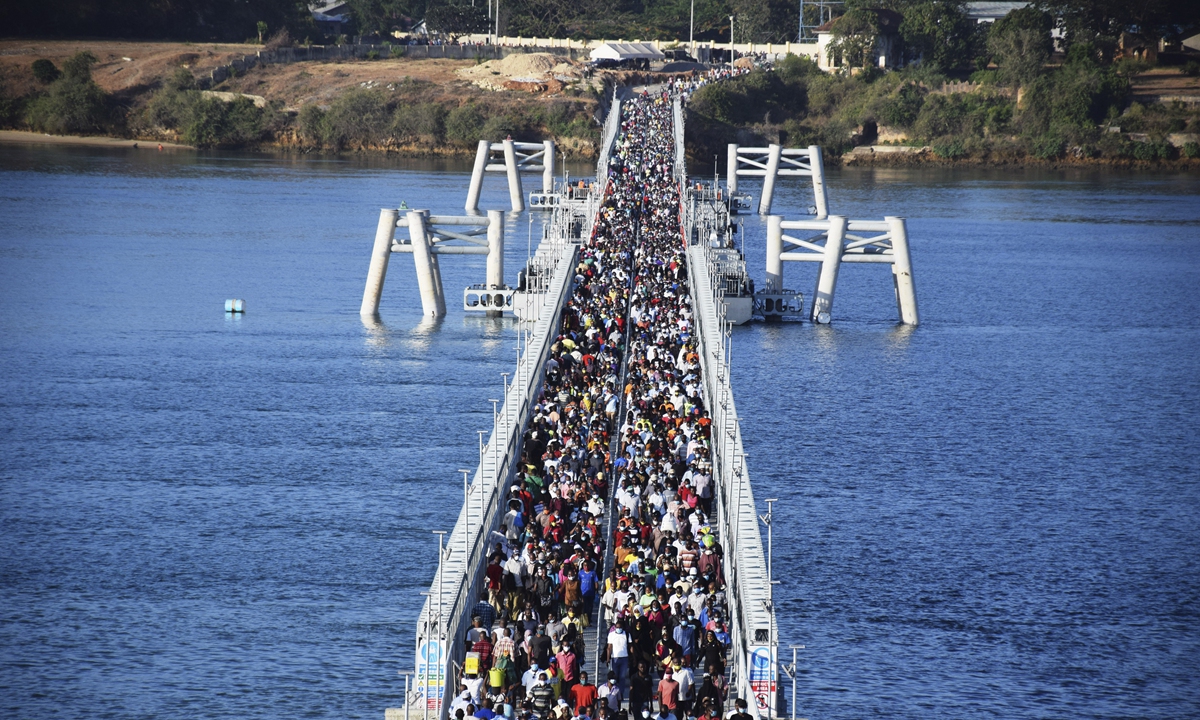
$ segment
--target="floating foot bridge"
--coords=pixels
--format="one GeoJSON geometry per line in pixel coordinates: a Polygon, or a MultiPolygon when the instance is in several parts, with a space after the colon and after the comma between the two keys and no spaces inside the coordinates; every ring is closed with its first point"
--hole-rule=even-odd
{"type": "Polygon", "coordinates": [[[823,263],[809,317],[828,323],[841,262],[890,262],[902,321],[916,324],[916,303],[903,218],[866,223],[828,214],[820,149],[732,148],[727,183],[699,182],[685,175],[682,99],[665,94],[615,100],[606,121],[596,177],[553,182],[553,145],[481,144],[464,217],[438,216],[425,211],[382,210],[362,307],[364,316],[377,313],[390,253],[408,253],[416,261],[423,310],[434,316],[446,313],[437,258],[442,253],[488,254],[487,281],[466,289],[463,309],[514,314],[522,323],[520,354],[474,474],[464,473],[464,503],[452,531],[440,534],[440,559],[416,625],[416,672],[401,707],[387,709],[387,718],[450,718],[470,700],[507,695],[545,717],[547,693],[523,669],[535,665],[564,698],[582,671],[598,686],[612,675],[622,691],[622,709],[649,700],[636,665],[647,660],[652,688],[665,668],[693,680],[686,702],[697,716],[706,701],[722,714],[743,698],[753,719],[772,717],[781,706],[771,573],[759,523],[770,525],[770,513],[758,515],[730,378],[730,326],[802,313],[804,296],[783,287],[783,260],[813,260],[823,263]],[[769,177],[794,174],[812,179],[817,217],[801,220],[769,217],[766,286],[757,293],[733,241],[734,216],[750,205],[735,184],[739,173],[769,177]],[[502,212],[476,213],[482,173],[503,170],[518,189],[521,166],[545,173],[542,191],[530,194],[530,208],[546,213],[541,243],[513,288],[504,284],[502,212]],[[492,152],[503,154],[508,164],[491,163],[492,152]]]}

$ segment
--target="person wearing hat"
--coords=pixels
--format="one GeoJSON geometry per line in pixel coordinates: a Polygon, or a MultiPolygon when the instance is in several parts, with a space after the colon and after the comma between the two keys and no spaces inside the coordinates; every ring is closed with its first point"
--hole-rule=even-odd
{"type": "Polygon", "coordinates": [[[574,714],[566,698],[559,698],[550,714],[551,720],[570,720],[574,714]]]}

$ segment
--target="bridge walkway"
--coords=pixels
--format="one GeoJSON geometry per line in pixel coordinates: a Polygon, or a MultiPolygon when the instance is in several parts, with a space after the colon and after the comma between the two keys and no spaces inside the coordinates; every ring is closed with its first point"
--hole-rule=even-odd
{"type": "MultiPolygon", "coordinates": [[[[417,690],[408,702],[430,717],[447,718],[468,658],[464,641],[473,605],[490,582],[486,570],[498,531],[513,507],[525,524],[535,520],[543,525],[529,546],[511,549],[529,568],[558,566],[545,545],[560,517],[553,493],[535,507],[518,493],[534,486],[564,489],[607,486],[603,523],[565,528],[576,543],[604,548],[597,597],[613,564],[615,535],[647,534],[650,528],[615,528],[618,490],[647,496],[666,485],[672,503],[684,499],[679,464],[687,454],[688,476],[712,475],[713,511],[699,516],[725,550],[722,562],[726,585],[714,602],[725,620],[730,694],[755,699],[749,712],[756,719],[774,707],[775,634],[769,584],[728,375],[728,335],[711,269],[711,248],[697,242],[683,207],[696,205],[682,166],[682,113],[678,102],[666,111],[628,113],[622,127],[622,108],[652,101],[635,99],[627,104],[616,102],[606,124],[597,184],[604,199],[581,243],[545,236],[539,251],[542,294],[523,332],[523,350],[454,531],[450,534],[418,623],[417,690]],[[656,415],[662,407],[676,408],[669,431],[656,415]],[[654,142],[666,143],[656,155],[646,154],[654,142]],[[638,124],[655,122],[654,133],[638,124]],[[641,183],[635,191],[623,184],[641,183]]],[[[585,668],[600,685],[610,669],[600,658],[607,636],[599,607],[593,607],[583,640],[585,668]]],[[[647,563],[669,550],[665,572],[675,579],[686,567],[683,529],[677,542],[647,555],[647,563]]],[[[528,613],[511,619],[523,631],[528,613]]]]}

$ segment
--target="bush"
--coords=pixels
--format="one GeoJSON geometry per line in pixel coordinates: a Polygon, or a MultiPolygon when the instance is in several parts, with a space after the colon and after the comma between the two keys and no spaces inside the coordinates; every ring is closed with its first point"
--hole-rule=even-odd
{"type": "Polygon", "coordinates": [[[447,112],[444,107],[435,103],[423,103],[419,104],[402,104],[394,112],[390,129],[390,135],[402,143],[422,141],[423,142],[439,143],[445,138],[445,124],[447,112]]]}
{"type": "Polygon", "coordinates": [[[367,52],[366,60],[375,60],[379,59],[380,55],[378,50],[373,49],[367,52]]]}
{"type": "Polygon", "coordinates": [[[1183,145],[1182,154],[1188,158],[1195,158],[1200,157],[1200,143],[1194,142],[1188,142],[1183,145]]]}
{"type": "Polygon", "coordinates": [[[216,98],[200,96],[191,107],[190,117],[183,129],[182,138],[186,143],[203,148],[219,146],[240,146],[257,140],[262,136],[265,126],[263,111],[247,98],[240,97],[228,103],[216,98]]]}
{"type": "Polygon", "coordinates": [[[805,56],[789,54],[775,64],[775,72],[784,83],[790,85],[807,77],[817,75],[822,72],[816,62],[805,56]]]}
{"type": "Polygon", "coordinates": [[[332,102],[324,117],[322,143],[337,150],[354,145],[361,147],[377,143],[381,140],[387,129],[391,119],[383,94],[377,90],[356,88],[349,91],[332,102]]]}
{"type": "Polygon", "coordinates": [[[1172,148],[1167,142],[1141,142],[1135,143],[1132,152],[1134,158],[1138,160],[1147,161],[1151,161],[1170,158],[1172,148]]]}
{"type": "Polygon", "coordinates": [[[1037,157],[1046,160],[1051,160],[1060,158],[1065,148],[1065,141],[1061,136],[1050,134],[1045,134],[1035,139],[1032,144],[1031,151],[1037,157]]]}
{"type": "Polygon", "coordinates": [[[180,67],[150,99],[139,120],[143,129],[152,132],[177,131],[184,142],[202,148],[218,146],[240,146],[260,140],[265,132],[272,116],[271,110],[256,107],[250,99],[243,97],[227,102],[200,92],[190,72],[180,67]]]}
{"type": "Polygon", "coordinates": [[[1193,77],[1200,75],[1200,62],[1194,61],[1188,61],[1183,67],[1182,71],[1186,76],[1193,77]]]}
{"type": "Polygon", "coordinates": [[[933,152],[938,156],[947,159],[954,159],[962,157],[968,153],[962,140],[952,137],[947,137],[934,141],[932,145],[933,152]]]}
{"type": "Polygon", "coordinates": [[[926,89],[915,83],[909,82],[901,85],[895,92],[877,100],[874,107],[874,113],[878,122],[890,126],[908,128],[912,126],[916,121],[921,109],[925,103],[926,89]]]}
{"type": "Polygon", "coordinates": [[[3,83],[0,83],[0,127],[12,127],[16,125],[19,119],[23,114],[23,103],[21,99],[9,97],[3,83]]]}
{"type": "Polygon", "coordinates": [[[315,145],[322,144],[324,135],[325,111],[316,104],[303,105],[298,114],[299,133],[304,139],[315,145]]]}
{"type": "Polygon", "coordinates": [[[98,131],[110,123],[111,118],[108,108],[108,96],[91,78],[91,67],[97,60],[96,56],[86,50],[71,57],[64,63],[62,76],[49,85],[46,94],[33,100],[28,107],[27,118],[30,125],[39,131],[60,134],[98,131]]]}
{"type": "Polygon", "coordinates": [[[41,84],[48,85],[61,77],[62,73],[52,61],[43,58],[37,60],[32,63],[32,71],[35,78],[41,84]]]}
{"type": "Polygon", "coordinates": [[[467,146],[476,145],[481,138],[485,120],[482,111],[473,103],[467,103],[450,111],[445,120],[445,137],[452,142],[467,146]]]}

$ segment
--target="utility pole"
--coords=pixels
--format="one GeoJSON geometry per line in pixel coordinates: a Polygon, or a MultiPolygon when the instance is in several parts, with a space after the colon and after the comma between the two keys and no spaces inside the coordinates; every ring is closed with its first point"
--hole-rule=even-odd
{"type": "Polygon", "coordinates": [[[731,67],[734,59],[734,15],[729,16],[730,24],[731,35],[730,46],[730,55],[729,60],[731,67]]]}
{"type": "Polygon", "coordinates": [[[690,20],[689,27],[689,55],[695,59],[694,28],[694,10],[695,0],[691,0],[690,20]]]}

